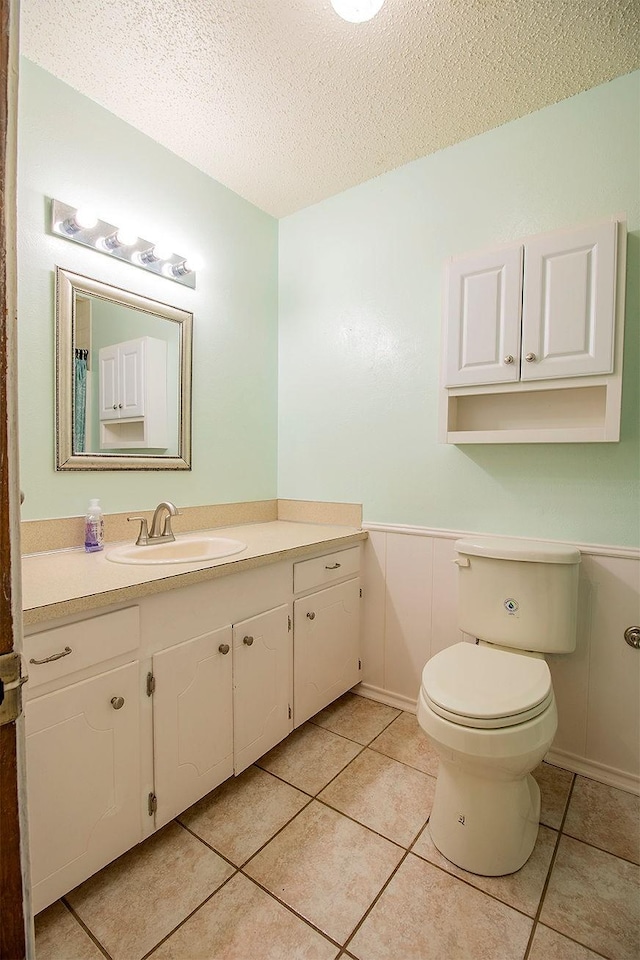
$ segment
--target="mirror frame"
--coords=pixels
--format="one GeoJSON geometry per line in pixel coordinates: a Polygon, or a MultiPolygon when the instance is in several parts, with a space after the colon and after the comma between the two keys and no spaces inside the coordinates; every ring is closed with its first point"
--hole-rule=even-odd
{"type": "Polygon", "coordinates": [[[130,292],[56,266],[56,471],[107,470],[191,470],[191,412],[192,379],[191,375],[193,314],[188,311],[130,292]],[[75,336],[75,293],[88,295],[141,311],[178,324],[180,328],[179,357],[178,456],[112,453],[73,453],[73,426],[74,378],[73,363],[75,336]]]}

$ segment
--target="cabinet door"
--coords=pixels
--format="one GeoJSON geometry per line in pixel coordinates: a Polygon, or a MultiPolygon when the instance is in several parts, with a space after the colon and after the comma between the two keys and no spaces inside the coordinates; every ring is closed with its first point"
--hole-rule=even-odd
{"type": "Polygon", "coordinates": [[[179,644],[153,656],[155,686],[153,709],[155,791],[157,798],[156,827],[163,825],[233,774],[233,746],[231,625],[179,644]]]}
{"type": "Polygon", "coordinates": [[[120,414],[118,406],[119,400],[119,366],[117,345],[99,349],[99,405],[100,409],[99,416],[101,420],[118,419],[120,414]]]}
{"type": "Polygon", "coordinates": [[[359,656],[360,580],[356,578],[298,600],[294,602],[294,722],[296,727],[355,685],[360,680],[359,656]]]}
{"type": "Polygon", "coordinates": [[[119,344],[120,382],[120,418],[129,418],[145,416],[145,340],[141,338],[119,344]]]}
{"type": "Polygon", "coordinates": [[[519,373],[522,260],[522,246],[517,246],[449,261],[445,341],[445,386],[452,386],[515,381],[519,373]]]}
{"type": "Polygon", "coordinates": [[[523,299],[522,380],[531,380],[610,373],[613,369],[613,349],[615,310],[617,223],[606,222],[590,227],[533,238],[525,243],[525,274],[523,299]]]}
{"type": "Polygon", "coordinates": [[[26,704],[26,735],[29,827],[34,912],[38,912],[142,839],[141,812],[139,706],[139,665],[135,662],[45,696],[31,700],[26,704]]]}
{"type": "Polygon", "coordinates": [[[292,634],[289,630],[288,605],[284,605],[233,626],[234,728],[234,773],[238,774],[287,736],[293,728],[292,712],[293,656],[292,634]]]}

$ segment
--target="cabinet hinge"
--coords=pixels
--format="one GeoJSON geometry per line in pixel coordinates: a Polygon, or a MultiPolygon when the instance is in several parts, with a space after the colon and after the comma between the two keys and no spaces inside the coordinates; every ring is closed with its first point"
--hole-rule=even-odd
{"type": "Polygon", "coordinates": [[[292,628],[292,621],[290,616],[288,616],[288,632],[290,632],[292,628]]]}
{"type": "Polygon", "coordinates": [[[15,721],[22,713],[22,686],[29,677],[20,675],[22,663],[20,655],[16,653],[8,653],[0,656],[0,725],[4,725],[15,721]]]}
{"type": "Polygon", "coordinates": [[[361,587],[359,590],[359,595],[361,599],[363,596],[363,591],[361,587]]]}
{"type": "Polygon", "coordinates": [[[291,705],[288,705],[288,719],[292,719],[292,710],[291,705]]]}
{"type": "Polygon", "coordinates": [[[156,813],[157,809],[157,797],[152,791],[148,796],[148,815],[152,816],[156,813]]]}
{"type": "Polygon", "coordinates": [[[358,661],[358,670],[360,671],[362,668],[362,662],[360,658],[358,661]]]}
{"type": "Polygon", "coordinates": [[[148,697],[151,697],[155,691],[156,687],[156,680],[152,672],[148,672],[146,680],[146,692],[148,697]]]}

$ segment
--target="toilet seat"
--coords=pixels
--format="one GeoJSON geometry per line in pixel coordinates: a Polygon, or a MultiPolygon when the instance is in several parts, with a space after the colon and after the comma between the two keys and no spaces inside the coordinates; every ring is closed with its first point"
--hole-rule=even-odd
{"type": "Polygon", "coordinates": [[[422,675],[422,692],[425,702],[434,713],[454,723],[479,729],[497,729],[523,723],[539,715],[547,709],[553,700],[553,693],[548,665],[544,659],[494,648],[466,643],[459,643],[444,650],[427,662],[422,675]]]}

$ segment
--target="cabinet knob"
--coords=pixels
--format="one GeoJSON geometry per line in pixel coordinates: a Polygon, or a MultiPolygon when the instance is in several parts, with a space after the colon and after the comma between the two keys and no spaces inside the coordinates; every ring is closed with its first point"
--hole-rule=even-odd
{"type": "Polygon", "coordinates": [[[118,406],[119,409],[122,409],[123,408],[123,404],[121,403],[119,403],[118,406]]]}
{"type": "Polygon", "coordinates": [[[514,358],[512,355],[508,355],[504,357],[504,363],[507,364],[511,364],[514,362],[514,358]]]}
{"type": "Polygon", "coordinates": [[[229,644],[223,643],[221,644],[220,644],[218,649],[221,654],[225,655],[229,653],[230,648],[229,644]]]}
{"type": "Polygon", "coordinates": [[[306,613],[307,618],[311,620],[315,619],[316,614],[312,611],[306,613]]]}
{"type": "Polygon", "coordinates": [[[630,626],[624,632],[624,639],[630,646],[636,649],[640,649],[640,627],[636,626],[630,626]]]}
{"type": "Polygon", "coordinates": [[[536,361],[537,357],[535,353],[527,353],[525,357],[525,360],[530,363],[536,361]]]}
{"type": "Polygon", "coordinates": [[[117,404],[113,404],[113,408],[114,410],[117,409],[117,404]]]}
{"type": "Polygon", "coordinates": [[[120,710],[124,705],[125,701],[123,697],[113,697],[110,702],[114,710],[120,710]]]}
{"type": "Polygon", "coordinates": [[[252,645],[255,639],[251,636],[245,636],[243,639],[243,643],[248,646],[252,645]]]}

